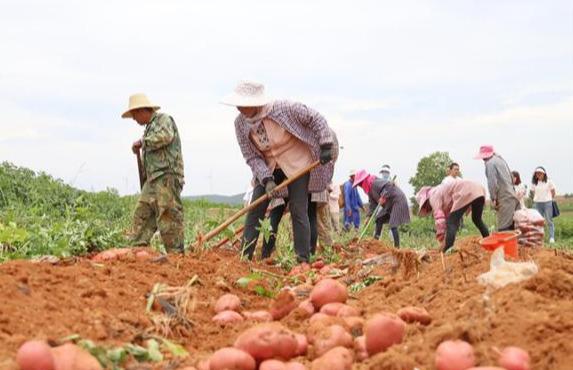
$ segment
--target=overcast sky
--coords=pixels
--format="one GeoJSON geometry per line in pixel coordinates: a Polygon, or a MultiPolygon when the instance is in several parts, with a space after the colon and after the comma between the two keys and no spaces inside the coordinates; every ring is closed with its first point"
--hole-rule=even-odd
{"type": "Polygon", "coordinates": [[[529,0],[318,1],[306,0],[272,1],[237,0],[185,1],[62,1],[0,1],[0,105],[3,114],[0,123],[0,160],[44,171],[79,188],[98,191],[112,186],[124,194],[138,192],[137,166],[130,147],[143,131],[134,121],[121,119],[131,93],[144,92],[176,120],[181,134],[186,175],[185,196],[210,193],[233,194],[243,192],[252,174],[242,158],[234,133],[235,108],[219,104],[221,97],[229,93],[240,79],[263,81],[272,97],[302,101],[320,111],[337,133],[343,149],[334,175],[337,182],[345,179],[350,169],[365,168],[376,173],[384,162],[392,166],[402,187],[411,195],[409,181],[420,158],[434,151],[447,151],[460,164],[465,177],[485,183],[483,162],[472,159],[481,144],[491,144],[528,183],[536,165],[544,165],[560,193],[573,192],[573,1],[529,0]]]}

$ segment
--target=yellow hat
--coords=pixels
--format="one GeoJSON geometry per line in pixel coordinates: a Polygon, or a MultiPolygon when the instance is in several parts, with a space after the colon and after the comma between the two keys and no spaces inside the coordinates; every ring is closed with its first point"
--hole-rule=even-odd
{"type": "Polygon", "coordinates": [[[145,94],[141,93],[130,95],[129,99],[128,110],[123,113],[121,117],[124,118],[132,118],[131,111],[135,109],[144,108],[150,108],[154,110],[160,109],[160,106],[151,103],[145,94]]]}

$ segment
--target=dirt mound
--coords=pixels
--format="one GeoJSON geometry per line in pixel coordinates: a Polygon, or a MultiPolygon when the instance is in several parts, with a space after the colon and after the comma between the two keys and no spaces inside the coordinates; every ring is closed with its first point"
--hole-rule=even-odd
{"type": "MultiPolygon", "coordinates": [[[[369,274],[382,277],[357,293],[352,293],[349,304],[361,309],[366,317],[381,311],[395,312],[404,306],[421,306],[429,311],[433,319],[431,325],[408,324],[405,342],[362,363],[355,364],[355,368],[394,369],[433,369],[434,352],[440,342],[447,339],[463,339],[473,344],[480,365],[496,364],[496,348],[514,344],[530,351],[533,369],[570,369],[573,359],[573,260],[570,255],[547,250],[530,251],[522,258],[536,261],[541,271],[530,280],[510,285],[496,291],[489,291],[477,283],[476,277],[489,269],[489,254],[481,250],[475,237],[458,241],[457,246],[461,251],[445,257],[434,251],[426,253],[396,249],[375,241],[339,247],[343,259],[336,270],[344,272],[340,280],[353,284],[369,274]]],[[[16,369],[14,359],[17,348],[23,341],[33,338],[56,339],[74,334],[108,345],[119,345],[129,342],[136,343],[153,325],[146,311],[147,295],[158,282],[174,287],[184,286],[195,274],[199,278],[191,293],[190,327],[187,331],[174,332],[171,339],[185,346],[192,354],[184,363],[193,364],[221,347],[231,345],[239,332],[253,324],[247,321],[231,327],[220,327],[212,322],[214,301],[227,291],[240,296],[243,310],[268,309],[271,300],[251,290],[239,287],[235,282],[251,273],[253,268],[272,272],[268,276],[287,276],[284,272],[270,266],[240,262],[236,254],[220,251],[185,257],[170,256],[165,263],[129,258],[100,263],[84,259],[57,264],[14,261],[0,265],[0,285],[3,289],[3,298],[0,302],[0,369],[16,369]]],[[[303,334],[308,326],[308,320],[295,311],[281,321],[291,329],[303,334]]]]}

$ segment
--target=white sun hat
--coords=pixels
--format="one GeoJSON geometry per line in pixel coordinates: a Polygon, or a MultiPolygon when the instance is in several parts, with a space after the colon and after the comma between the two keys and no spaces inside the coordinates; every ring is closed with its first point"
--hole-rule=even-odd
{"type": "Polygon", "coordinates": [[[265,88],[263,84],[251,81],[241,81],[234,89],[233,93],[223,98],[221,102],[223,104],[240,107],[257,107],[265,105],[272,101],[269,97],[265,95],[265,88]]]}
{"type": "Polygon", "coordinates": [[[160,106],[154,104],[150,102],[146,95],[142,93],[138,93],[130,96],[129,99],[128,110],[123,113],[121,117],[124,118],[132,118],[132,110],[142,108],[150,108],[154,110],[160,109],[160,106]]]}

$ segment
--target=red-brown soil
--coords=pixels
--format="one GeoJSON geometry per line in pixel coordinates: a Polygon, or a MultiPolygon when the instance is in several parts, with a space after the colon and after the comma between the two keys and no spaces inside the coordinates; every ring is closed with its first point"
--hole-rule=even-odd
{"type": "MultiPolygon", "coordinates": [[[[512,345],[526,349],[531,355],[533,369],[573,369],[573,256],[551,250],[530,251],[521,259],[535,261],[540,267],[539,273],[529,280],[490,292],[476,282],[476,277],[489,269],[489,254],[481,250],[474,237],[458,241],[457,247],[467,252],[453,254],[445,257],[445,271],[439,254],[430,252],[418,265],[414,252],[400,251],[394,255],[402,262],[399,266],[386,263],[374,267],[371,273],[382,276],[381,280],[353,295],[348,303],[361,309],[365,318],[381,311],[395,312],[404,306],[421,306],[428,310],[433,320],[430,325],[408,324],[405,342],[354,366],[358,369],[434,369],[434,352],[440,342],[447,339],[463,339],[473,344],[480,365],[496,365],[496,348],[512,345]]],[[[233,252],[219,250],[185,257],[170,256],[167,262],[161,263],[130,258],[101,263],[83,259],[55,264],[14,261],[0,265],[0,285],[3,297],[0,303],[0,369],[17,369],[14,359],[18,347],[27,339],[38,338],[54,340],[73,334],[107,346],[137,343],[152,323],[146,311],[146,296],[157,282],[182,287],[196,274],[200,283],[193,285],[188,319],[193,323],[191,328],[174,333],[170,339],[185,346],[192,354],[178,366],[193,365],[219,348],[232,344],[240,331],[254,324],[247,322],[223,328],[212,323],[213,306],[217,298],[228,291],[241,297],[244,310],[268,309],[271,300],[236,285],[236,280],[249,274],[251,267],[286,276],[285,272],[266,265],[241,262],[233,252]]],[[[339,278],[350,284],[364,273],[358,262],[375,254],[388,253],[393,250],[373,240],[357,245],[351,245],[341,250],[343,257],[340,269],[348,268],[348,274],[339,278]]],[[[281,321],[295,332],[305,333],[309,322],[292,313],[281,321]]],[[[177,369],[177,364],[167,362],[137,369],[177,369]]]]}

